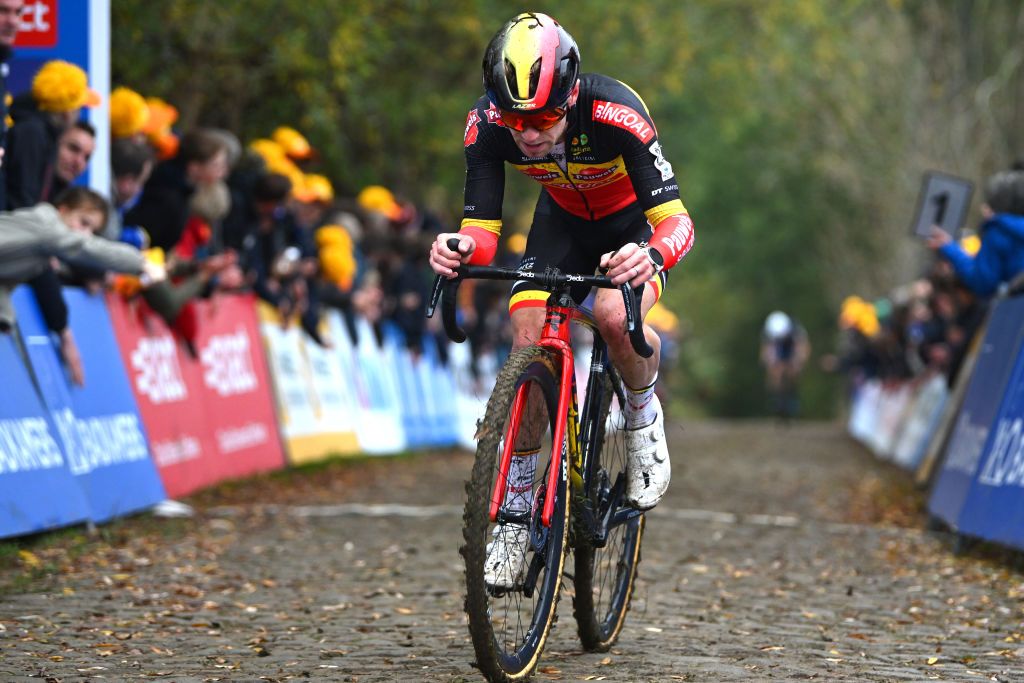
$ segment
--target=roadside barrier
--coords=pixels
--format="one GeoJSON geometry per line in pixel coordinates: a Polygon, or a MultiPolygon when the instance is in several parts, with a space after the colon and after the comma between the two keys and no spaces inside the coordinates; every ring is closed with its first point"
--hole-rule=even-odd
{"type": "Polygon", "coordinates": [[[149,434],[153,456],[169,496],[178,497],[225,479],[281,468],[284,462],[277,422],[272,403],[269,378],[251,296],[222,296],[194,303],[199,332],[195,342],[196,357],[192,357],[159,318],[139,300],[126,301],[113,294],[107,299],[123,363],[132,379],[131,389],[149,434]]]}
{"type": "Polygon", "coordinates": [[[319,347],[293,326],[283,327],[275,311],[257,303],[252,295],[220,295],[194,303],[199,332],[192,354],[142,301],[86,293],[73,287],[63,290],[71,311],[71,327],[81,353],[86,379],[84,387],[72,385],[30,291],[20,286],[13,295],[19,323],[18,335],[0,333],[0,370],[5,386],[0,395],[0,537],[11,537],[89,521],[99,523],[148,508],[168,497],[179,497],[222,481],[352,453],[388,455],[411,449],[473,445],[477,419],[482,415],[493,372],[474,377],[467,345],[449,345],[447,366],[437,341],[428,335],[420,352],[411,353],[398,329],[385,323],[381,340],[367,320],[355,319],[356,340],[335,310],[325,316],[324,326],[332,347],[319,347]]]}
{"type": "Polygon", "coordinates": [[[934,377],[921,382],[884,387],[878,383],[868,383],[857,394],[850,413],[849,432],[880,456],[917,471],[917,481],[931,483],[928,505],[929,514],[961,536],[987,540],[1024,550],[1024,353],[1024,295],[997,298],[951,392],[934,377]]]}

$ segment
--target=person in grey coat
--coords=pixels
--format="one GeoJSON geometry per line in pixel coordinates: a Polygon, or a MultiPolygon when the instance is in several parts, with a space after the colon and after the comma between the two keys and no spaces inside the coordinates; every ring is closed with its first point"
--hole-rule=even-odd
{"type": "Polygon", "coordinates": [[[10,332],[14,325],[14,311],[10,296],[14,287],[46,270],[54,258],[73,266],[138,275],[145,285],[166,278],[162,266],[148,262],[137,248],[127,244],[111,241],[93,234],[96,229],[106,224],[108,208],[106,199],[90,189],[76,186],[69,189],[55,199],[55,204],[41,203],[33,207],[0,213],[0,332],[10,332]]]}

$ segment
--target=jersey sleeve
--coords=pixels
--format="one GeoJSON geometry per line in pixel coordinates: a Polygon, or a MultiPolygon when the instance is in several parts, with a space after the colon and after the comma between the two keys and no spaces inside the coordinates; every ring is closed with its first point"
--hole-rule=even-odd
{"type": "Polygon", "coordinates": [[[665,157],[659,141],[656,127],[643,100],[627,85],[621,83],[614,101],[594,99],[592,115],[594,120],[609,127],[609,133],[619,148],[637,199],[654,231],[650,244],[659,250],[664,258],[666,268],[670,268],[683,258],[692,245],[694,235],[692,221],[680,198],[679,185],[672,166],[665,157]]]}
{"type": "Polygon", "coordinates": [[[460,232],[472,235],[477,240],[478,248],[471,259],[471,263],[489,263],[495,254],[502,225],[501,219],[505,177],[504,160],[498,152],[499,144],[497,136],[504,132],[488,114],[486,98],[482,98],[467,116],[464,142],[466,173],[464,196],[464,209],[460,232]]]}

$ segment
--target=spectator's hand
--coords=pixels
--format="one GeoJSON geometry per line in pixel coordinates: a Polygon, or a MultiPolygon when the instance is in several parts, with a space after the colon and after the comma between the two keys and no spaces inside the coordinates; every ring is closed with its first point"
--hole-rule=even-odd
{"type": "Polygon", "coordinates": [[[450,279],[455,277],[454,269],[466,260],[476,250],[476,243],[473,237],[465,234],[453,233],[439,233],[431,247],[429,259],[431,268],[437,273],[450,279]],[[453,251],[449,249],[446,243],[451,238],[459,239],[458,251],[453,251]]]}
{"type": "Polygon", "coordinates": [[[148,260],[143,263],[143,272],[139,280],[145,288],[153,284],[167,280],[167,272],[163,265],[154,263],[148,260]]]}
{"type": "Polygon", "coordinates": [[[71,382],[78,386],[84,386],[84,369],[78,347],[70,328],[65,328],[60,335],[60,354],[68,370],[71,382]]]}
{"type": "Polygon", "coordinates": [[[937,226],[933,225],[929,236],[927,240],[927,245],[931,250],[936,250],[951,242],[952,238],[948,233],[937,226]]]}
{"type": "Polygon", "coordinates": [[[237,262],[237,255],[233,252],[230,251],[212,255],[200,262],[199,267],[199,272],[206,277],[211,277],[218,274],[233,265],[237,262]]]}

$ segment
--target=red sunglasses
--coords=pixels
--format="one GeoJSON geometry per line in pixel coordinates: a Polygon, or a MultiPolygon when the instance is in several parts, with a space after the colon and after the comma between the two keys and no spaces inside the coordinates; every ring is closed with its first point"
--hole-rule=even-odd
{"type": "Polygon", "coordinates": [[[521,132],[528,128],[532,128],[543,131],[551,128],[564,118],[567,112],[566,108],[559,107],[540,112],[532,113],[520,113],[503,110],[499,110],[500,117],[506,127],[521,132]]]}

